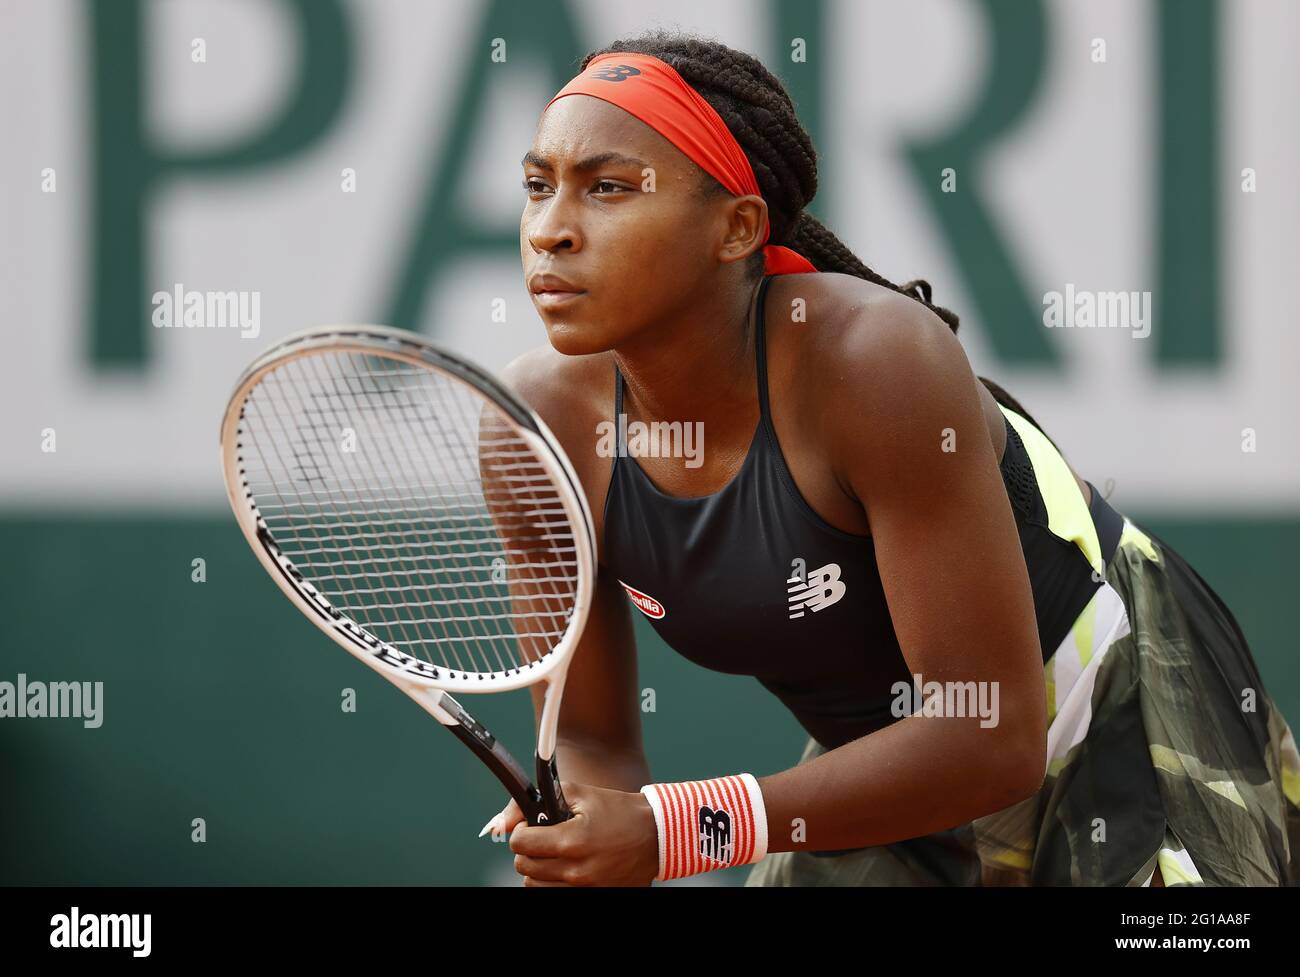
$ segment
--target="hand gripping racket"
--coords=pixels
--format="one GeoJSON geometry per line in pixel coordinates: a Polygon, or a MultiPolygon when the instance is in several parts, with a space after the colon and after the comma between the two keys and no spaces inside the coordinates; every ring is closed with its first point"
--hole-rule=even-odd
{"type": "Polygon", "coordinates": [[[335,641],[402,689],[473,751],[510,792],[531,825],[556,823],[571,816],[558,782],[555,760],[556,731],[567,666],[591,605],[595,558],[591,517],[582,488],[556,440],[541,419],[491,375],[409,333],[374,325],[317,328],[296,334],[266,352],[243,373],[229,402],[220,433],[225,483],[238,522],[258,558],[291,601],[335,641]],[[536,785],[509,752],[450,694],[503,692],[546,682],[536,748],[536,785]]]}

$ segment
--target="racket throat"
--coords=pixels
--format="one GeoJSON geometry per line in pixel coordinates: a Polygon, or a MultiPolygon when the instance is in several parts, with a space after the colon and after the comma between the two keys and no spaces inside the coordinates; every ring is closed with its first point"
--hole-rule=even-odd
{"type": "Polygon", "coordinates": [[[535,759],[536,781],[541,797],[546,823],[558,823],[569,819],[572,815],[568,804],[562,793],[556,763],[558,720],[566,673],[562,668],[545,686],[543,706],[539,720],[538,748],[535,759]]]}
{"type": "MultiPolygon", "coordinates": [[[[538,759],[539,782],[545,785],[554,784],[554,790],[544,793],[532,784],[526,771],[486,727],[472,716],[455,698],[441,691],[429,711],[472,751],[477,755],[515,800],[530,825],[554,823],[570,816],[559,791],[558,781],[551,777],[540,779],[544,761],[538,759]]],[[[554,758],[546,767],[554,771],[554,758]]]]}

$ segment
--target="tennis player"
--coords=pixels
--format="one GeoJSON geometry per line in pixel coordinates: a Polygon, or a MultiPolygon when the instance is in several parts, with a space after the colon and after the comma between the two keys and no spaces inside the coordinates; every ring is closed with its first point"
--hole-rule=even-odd
{"type": "Polygon", "coordinates": [[[747,884],[1276,884],[1299,879],[1300,758],[1229,610],[1177,552],[1118,512],[1067,461],[1026,410],[995,384],[975,378],[956,336],[957,316],[933,304],[925,281],[896,285],[870,269],[805,209],[817,189],[817,155],[782,84],[755,58],[713,42],[660,31],[596,51],[546,108],[523,164],[525,196],[520,238],[524,274],[550,343],[512,362],[506,377],[553,428],[577,469],[595,517],[600,564],[594,608],[571,670],[560,725],[559,764],[576,817],[555,827],[523,826],[513,801],[489,826],[510,832],[516,870],[532,884],[639,884],[756,862],[747,884]],[[800,764],[766,776],[717,774],[706,741],[696,750],[701,780],[653,784],[643,751],[631,614],[642,614],[673,649],[701,667],[758,678],[810,734],[800,764]]]}

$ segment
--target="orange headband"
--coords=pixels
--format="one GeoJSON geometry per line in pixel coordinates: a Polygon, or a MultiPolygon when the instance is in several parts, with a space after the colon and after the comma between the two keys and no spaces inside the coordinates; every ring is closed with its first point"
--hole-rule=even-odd
{"type": "MultiPolygon", "coordinates": [[[[653,56],[635,53],[609,53],[592,59],[585,70],[566,84],[547,106],[568,95],[585,94],[616,105],[657,131],[734,195],[761,195],[750,163],[716,110],[669,65],[653,56]]],[[[812,273],[818,270],[806,258],[789,248],[768,244],[763,248],[766,274],[812,273]]],[[[771,229],[765,226],[763,240],[767,240],[771,229]]]]}

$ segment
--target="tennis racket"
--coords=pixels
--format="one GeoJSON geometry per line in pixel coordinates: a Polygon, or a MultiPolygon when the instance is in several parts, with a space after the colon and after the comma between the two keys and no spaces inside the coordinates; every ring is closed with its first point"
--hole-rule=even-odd
{"type": "Polygon", "coordinates": [[[554,824],[572,816],[560,788],[555,759],[556,732],[566,670],[590,608],[596,555],[589,507],[572,467],[543,421],[490,374],[408,333],[379,326],[322,327],[295,334],[263,354],[240,376],[221,425],[221,448],[226,487],[237,521],[257,557],[291,601],[338,644],[399,687],[473,751],[510,793],[531,825],[554,824]],[[545,682],[535,756],[535,782],[508,751],[450,693],[492,693],[531,686],[545,682]]]}

